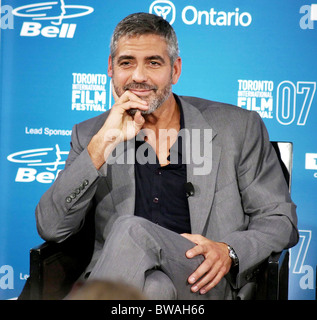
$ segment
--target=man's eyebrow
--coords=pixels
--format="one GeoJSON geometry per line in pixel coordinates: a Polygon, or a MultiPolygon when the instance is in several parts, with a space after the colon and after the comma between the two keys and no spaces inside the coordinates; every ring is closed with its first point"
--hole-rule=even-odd
{"type": "Polygon", "coordinates": [[[154,55],[152,56],[146,57],[146,60],[157,60],[163,63],[165,63],[165,61],[163,57],[159,55],[154,55]]]}
{"type": "Polygon", "coordinates": [[[123,56],[119,56],[117,60],[118,63],[122,61],[123,60],[131,60],[136,59],[132,56],[128,55],[121,55],[123,56]]]}
{"type": "MultiPolygon", "coordinates": [[[[151,56],[145,57],[145,60],[149,61],[152,60],[157,60],[161,62],[161,63],[165,63],[166,62],[164,58],[162,56],[158,55],[153,55],[151,56]]],[[[128,55],[122,55],[118,57],[117,62],[118,63],[119,63],[124,60],[134,60],[135,58],[134,56],[128,55]]]]}

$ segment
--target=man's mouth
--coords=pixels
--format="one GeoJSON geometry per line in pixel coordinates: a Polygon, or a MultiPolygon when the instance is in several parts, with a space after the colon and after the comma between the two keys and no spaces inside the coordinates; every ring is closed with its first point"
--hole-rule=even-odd
{"type": "Polygon", "coordinates": [[[136,95],[141,97],[143,96],[147,96],[153,91],[152,89],[148,90],[131,89],[130,89],[129,91],[130,91],[136,95]]]}
{"type": "Polygon", "coordinates": [[[157,88],[156,86],[152,86],[147,84],[143,84],[133,83],[125,86],[123,88],[125,91],[128,90],[138,96],[143,97],[147,96],[153,92],[153,91],[156,92],[157,88]]]}

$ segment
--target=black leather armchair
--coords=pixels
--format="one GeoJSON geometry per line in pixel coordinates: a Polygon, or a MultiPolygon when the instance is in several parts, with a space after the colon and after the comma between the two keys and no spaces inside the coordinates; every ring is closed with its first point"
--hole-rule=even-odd
{"type": "MultiPolygon", "coordinates": [[[[52,300],[63,299],[69,292],[74,283],[84,271],[91,258],[94,240],[94,232],[93,213],[88,215],[84,226],[80,232],[61,243],[56,243],[46,242],[30,250],[30,276],[27,281],[23,290],[19,297],[20,300],[52,300]]],[[[288,294],[289,253],[287,249],[279,253],[274,253],[254,271],[254,279],[241,289],[237,294],[237,299],[282,300],[287,300],[288,294]]],[[[292,163],[292,144],[284,142],[271,142],[277,153],[286,179],[290,188],[292,163]]]]}

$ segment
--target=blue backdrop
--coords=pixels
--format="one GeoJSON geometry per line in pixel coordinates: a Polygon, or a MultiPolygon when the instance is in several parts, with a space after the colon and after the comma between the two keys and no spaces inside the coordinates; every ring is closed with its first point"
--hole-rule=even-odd
{"type": "Polygon", "coordinates": [[[316,133],[317,119],[317,100],[316,96],[317,64],[316,56],[317,42],[317,5],[310,0],[279,0],[275,1],[259,0],[204,0],[138,1],[59,0],[55,1],[23,0],[3,0],[1,4],[0,90],[1,94],[0,143],[1,196],[0,229],[0,299],[10,299],[18,296],[24,285],[29,272],[29,249],[43,242],[37,234],[34,215],[35,207],[41,196],[50,186],[63,166],[68,153],[71,129],[74,124],[108,110],[112,104],[110,81],[107,75],[107,62],[110,36],[116,24],[129,13],[143,11],[163,15],[174,27],[178,35],[183,66],[182,76],[173,91],[182,95],[191,95],[229,103],[259,112],[268,128],[271,140],[292,141],[294,145],[292,196],[298,207],[300,243],[291,250],[289,299],[314,299],[317,256],[316,244],[317,221],[316,217],[317,151],[316,133]]]}

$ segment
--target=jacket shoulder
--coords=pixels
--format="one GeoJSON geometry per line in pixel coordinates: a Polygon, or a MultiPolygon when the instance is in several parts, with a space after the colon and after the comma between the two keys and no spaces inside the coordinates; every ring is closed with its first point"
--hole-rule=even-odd
{"type": "Polygon", "coordinates": [[[226,103],[214,101],[206,99],[196,97],[186,96],[180,96],[181,99],[189,103],[195,107],[203,113],[207,112],[211,112],[227,114],[233,113],[234,114],[239,113],[248,116],[248,115],[251,111],[238,107],[238,106],[226,103]]]}
{"type": "Polygon", "coordinates": [[[229,128],[233,126],[244,126],[251,116],[251,117],[259,118],[259,116],[256,112],[247,110],[231,104],[214,101],[209,100],[195,97],[182,96],[179,98],[197,109],[215,130],[217,127],[218,129],[229,128]]]}

